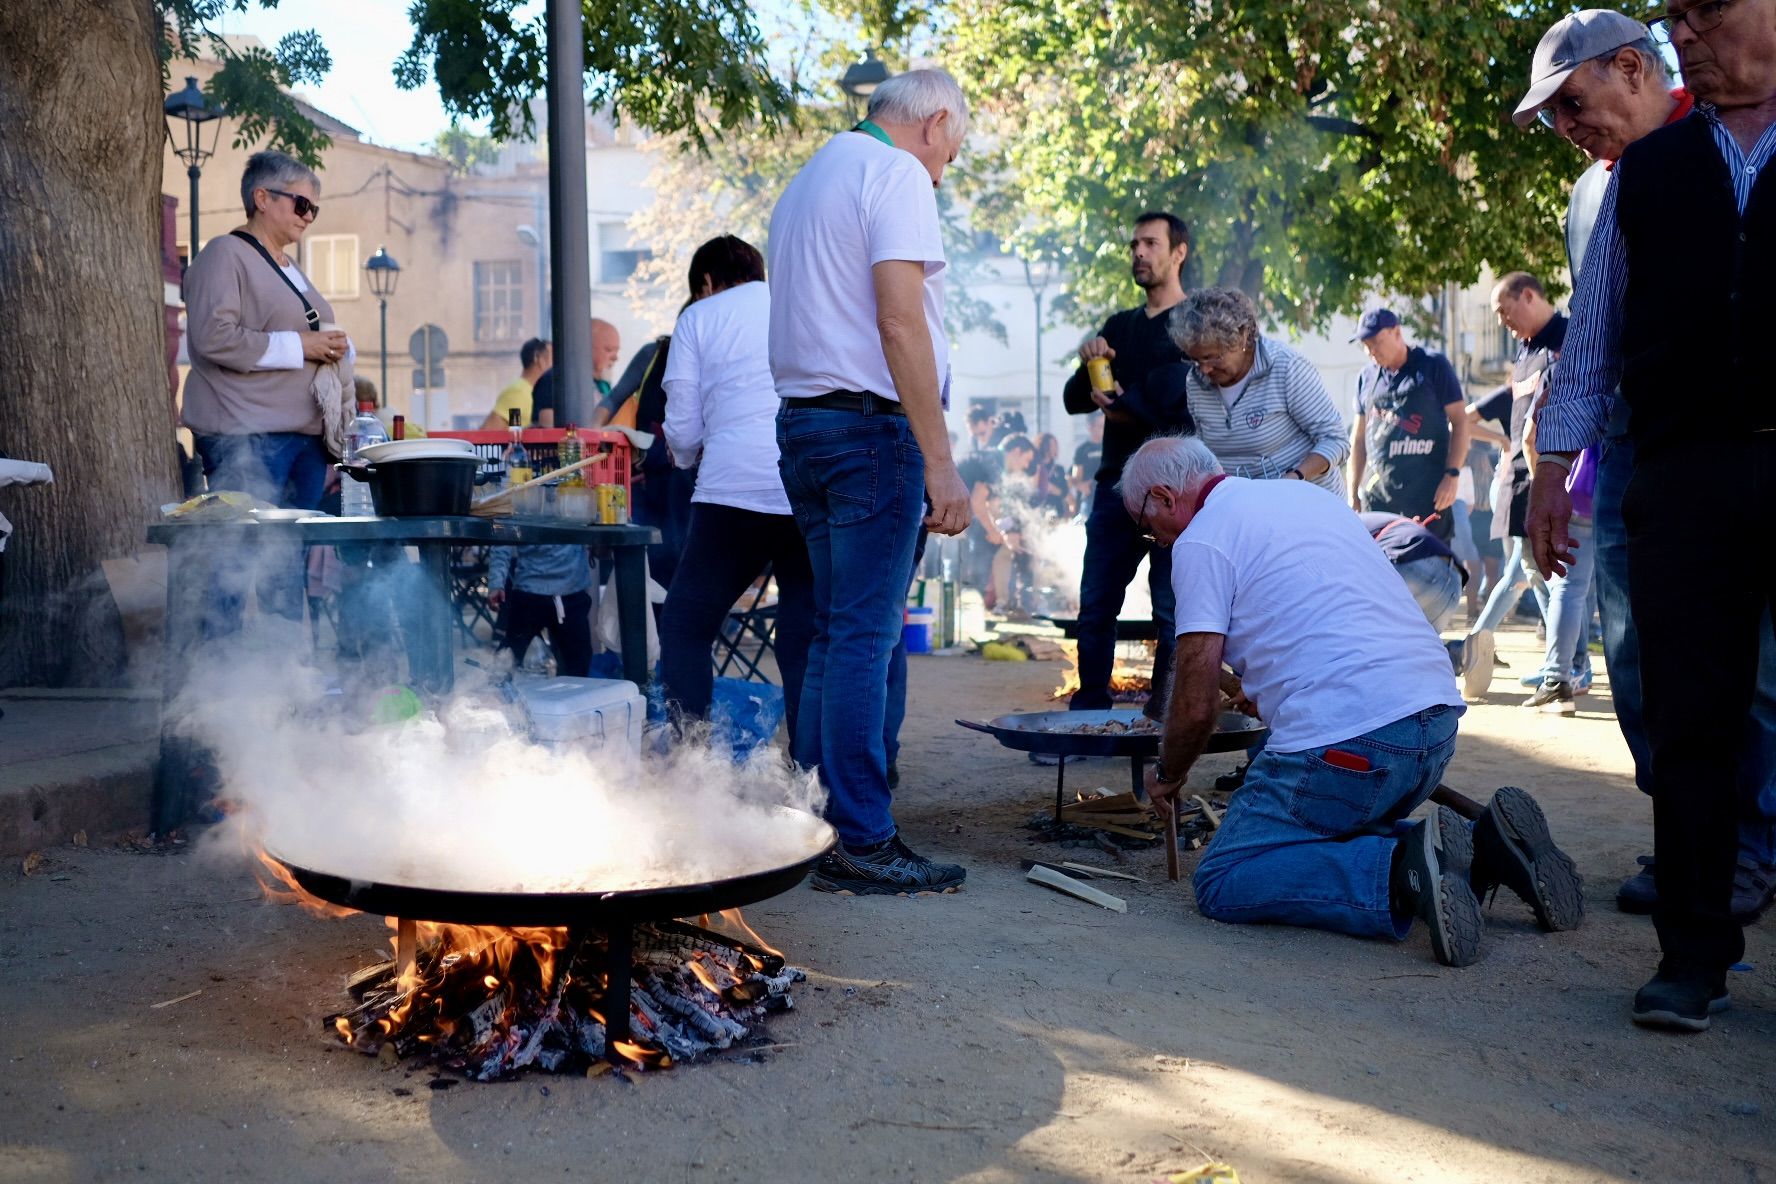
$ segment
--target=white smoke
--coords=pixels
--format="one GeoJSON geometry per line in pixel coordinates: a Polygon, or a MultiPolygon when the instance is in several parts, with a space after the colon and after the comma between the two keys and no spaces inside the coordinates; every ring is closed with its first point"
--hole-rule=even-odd
{"type": "MultiPolygon", "coordinates": [[[[1083,517],[1061,518],[1030,507],[1014,490],[1008,490],[1001,495],[1018,524],[1022,539],[1021,547],[1032,556],[1035,585],[1053,589],[1054,595],[1045,608],[1056,615],[1069,615],[1077,611],[1081,583],[1085,567],[1085,526],[1083,517]]],[[[1143,559],[1127,590],[1119,617],[1130,620],[1145,620],[1151,617],[1151,598],[1148,583],[1148,560],[1143,559]]]]}
{"type": "Polygon", "coordinates": [[[289,863],[354,879],[462,891],[609,891],[702,882],[780,867],[805,859],[830,839],[831,831],[817,815],[825,797],[814,777],[791,770],[776,749],[761,745],[743,765],[707,743],[683,742],[666,755],[637,759],[618,738],[590,752],[529,741],[521,718],[485,676],[414,720],[376,724],[346,703],[368,704],[369,695],[341,695],[321,669],[296,663],[262,631],[208,646],[176,707],[180,729],[211,750],[221,778],[220,796],[237,806],[209,848],[263,848],[289,863]]]}

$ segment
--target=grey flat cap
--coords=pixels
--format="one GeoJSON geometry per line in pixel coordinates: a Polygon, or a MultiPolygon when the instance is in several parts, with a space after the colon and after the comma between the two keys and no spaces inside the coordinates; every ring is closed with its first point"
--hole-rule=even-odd
{"type": "Polygon", "coordinates": [[[1647,39],[1648,31],[1644,24],[1613,10],[1587,9],[1567,16],[1552,26],[1541,38],[1534,55],[1530,88],[1514,112],[1513,119],[1517,126],[1526,127],[1535,120],[1537,111],[1549,101],[1575,69],[1585,62],[1647,39]]]}

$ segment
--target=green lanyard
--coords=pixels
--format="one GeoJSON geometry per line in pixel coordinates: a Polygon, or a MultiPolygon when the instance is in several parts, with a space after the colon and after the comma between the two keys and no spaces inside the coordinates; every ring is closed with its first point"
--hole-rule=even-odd
{"type": "Polygon", "coordinates": [[[851,130],[864,133],[891,147],[895,147],[894,143],[886,132],[870,120],[866,119],[859,123],[851,130]]]}

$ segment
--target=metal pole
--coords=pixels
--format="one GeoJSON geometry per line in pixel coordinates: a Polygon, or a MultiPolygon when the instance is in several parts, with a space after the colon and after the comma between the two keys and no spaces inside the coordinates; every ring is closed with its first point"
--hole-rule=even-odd
{"type": "Polygon", "coordinates": [[[381,377],[380,398],[382,404],[386,406],[389,396],[388,384],[387,345],[387,297],[379,297],[380,311],[380,373],[381,377]]]}
{"type": "Polygon", "coordinates": [[[584,36],[581,0],[548,0],[548,79],[550,243],[554,293],[552,317],[557,425],[591,422],[594,403],[589,326],[591,317],[587,166],[585,145],[584,36]]]}
{"type": "Polygon", "coordinates": [[[199,186],[201,170],[195,163],[187,166],[190,185],[190,208],[189,212],[190,240],[187,263],[194,261],[199,248],[199,186]]]}
{"type": "Polygon", "coordinates": [[[1039,437],[1046,432],[1046,407],[1043,391],[1043,382],[1042,319],[1041,300],[1042,288],[1033,289],[1033,301],[1035,316],[1035,386],[1037,433],[1039,437]]]}

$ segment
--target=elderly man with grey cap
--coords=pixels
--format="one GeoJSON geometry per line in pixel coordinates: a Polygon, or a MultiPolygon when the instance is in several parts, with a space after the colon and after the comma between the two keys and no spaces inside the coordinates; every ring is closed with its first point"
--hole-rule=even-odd
{"type": "MultiPolygon", "coordinates": [[[[1631,143],[1690,114],[1695,102],[1684,88],[1673,89],[1664,60],[1645,25],[1610,10],[1585,10],[1552,25],[1538,47],[1530,88],[1514,116],[1520,127],[1538,120],[1581,149],[1594,162],[1574,186],[1566,226],[1567,249],[1573,274],[1580,275],[1599,204],[1615,162],[1631,143]]],[[[1595,576],[1615,715],[1634,760],[1637,787],[1652,794],[1651,762],[1641,699],[1639,641],[1630,609],[1627,534],[1622,514],[1623,497],[1634,465],[1634,444],[1627,431],[1627,406],[1619,400],[1596,450],[1597,474],[1593,496],[1595,576]]],[[[1758,688],[1741,768],[1739,847],[1732,906],[1735,915],[1752,919],[1767,907],[1776,888],[1776,648],[1766,614],[1760,646],[1758,688]]],[[[1650,913],[1658,901],[1653,856],[1641,856],[1641,870],[1623,882],[1617,894],[1618,907],[1632,913],[1650,913]]]]}
{"type": "Polygon", "coordinates": [[[1675,0],[1649,30],[1675,49],[1696,110],[1629,143],[1607,182],[1576,288],[1571,332],[1538,426],[1541,454],[1531,496],[1527,535],[1543,572],[1561,572],[1572,559],[1571,502],[1564,479],[1579,452],[1604,437],[1618,403],[1626,404],[1634,459],[1624,498],[1631,608],[1640,644],[1645,726],[1651,752],[1656,856],[1654,921],[1663,953],[1658,972],[1634,997],[1633,1018],[1639,1023],[1699,1032],[1730,1002],[1725,973],[1743,954],[1743,918],[1734,908],[1748,730],[1755,721],[1759,633],[1776,593],[1765,566],[1775,534],[1768,509],[1776,502],[1776,394],[1765,339],[1776,314],[1776,81],[1776,0],[1675,0]]]}
{"type": "Polygon", "coordinates": [[[1157,807],[1168,810],[1216,724],[1223,661],[1271,732],[1192,877],[1199,910],[1213,921],[1311,926],[1359,936],[1401,940],[1416,919],[1425,922],[1435,958],[1447,965],[1464,966],[1480,956],[1482,920],[1478,896],[1501,884],[1525,899],[1545,929],[1570,929],[1582,920],[1583,902],[1570,860],[1554,846],[1540,808],[1523,790],[1502,789],[1472,830],[1444,806],[1424,821],[1406,821],[1431,795],[1454,752],[1461,706],[1438,635],[1357,516],[1307,482],[1228,477],[1203,439],[1172,436],[1150,440],[1126,463],[1117,492],[1141,533],[1172,551],[1171,575],[1177,600],[1175,663],[1160,752],[1146,785],[1157,807]]]}

